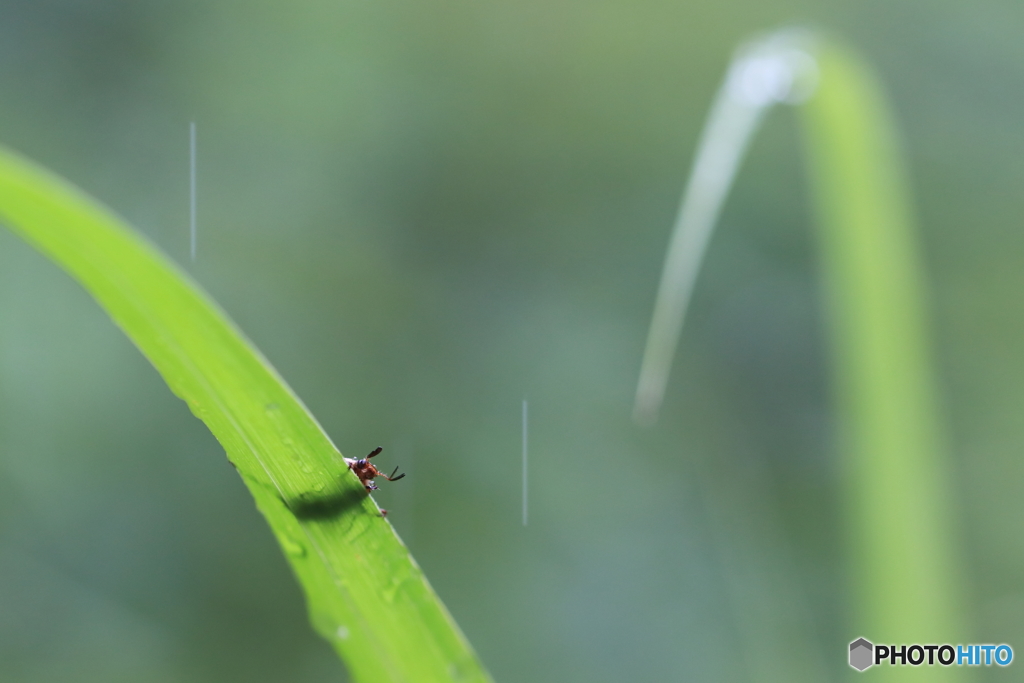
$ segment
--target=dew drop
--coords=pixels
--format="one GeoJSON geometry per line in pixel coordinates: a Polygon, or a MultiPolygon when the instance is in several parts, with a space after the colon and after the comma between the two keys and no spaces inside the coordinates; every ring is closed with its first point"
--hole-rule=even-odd
{"type": "Polygon", "coordinates": [[[304,556],[306,551],[303,545],[290,538],[282,536],[281,539],[281,544],[286,553],[294,557],[300,557],[304,556]]]}
{"type": "Polygon", "coordinates": [[[313,490],[320,492],[324,490],[325,486],[323,482],[317,481],[312,486],[313,490]]]}
{"type": "Polygon", "coordinates": [[[385,602],[389,604],[393,603],[398,593],[406,580],[395,577],[392,580],[389,586],[382,591],[382,596],[385,602]]]}
{"type": "Polygon", "coordinates": [[[345,640],[349,637],[350,633],[348,628],[343,625],[339,625],[336,630],[336,634],[339,639],[345,640]]]}

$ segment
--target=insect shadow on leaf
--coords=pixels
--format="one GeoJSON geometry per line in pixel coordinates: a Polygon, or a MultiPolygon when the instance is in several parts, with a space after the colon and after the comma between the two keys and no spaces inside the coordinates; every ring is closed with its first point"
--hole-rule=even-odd
{"type": "Polygon", "coordinates": [[[362,501],[366,496],[363,491],[349,489],[341,492],[324,495],[306,495],[293,499],[284,501],[298,520],[321,520],[337,518],[349,512],[361,508],[362,501]]]}

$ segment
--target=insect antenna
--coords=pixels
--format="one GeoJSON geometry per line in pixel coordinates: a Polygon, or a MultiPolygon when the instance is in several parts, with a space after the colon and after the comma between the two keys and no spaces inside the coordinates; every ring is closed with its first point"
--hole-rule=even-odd
{"type": "Polygon", "coordinates": [[[384,475],[389,481],[395,481],[399,480],[405,476],[405,473],[400,474],[397,476],[394,475],[399,471],[397,465],[395,469],[390,476],[384,475]]]}
{"type": "Polygon", "coordinates": [[[368,454],[365,459],[369,459],[381,453],[382,452],[382,448],[381,447],[377,447],[377,448],[368,454]]]}

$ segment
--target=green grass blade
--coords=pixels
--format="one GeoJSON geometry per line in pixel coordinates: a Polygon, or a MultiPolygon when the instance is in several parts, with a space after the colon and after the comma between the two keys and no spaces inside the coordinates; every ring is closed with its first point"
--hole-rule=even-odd
{"type": "Polygon", "coordinates": [[[881,91],[868,69],[854,55],[824,42],[816,55],[821,76],[817,91],[802,109],[810,171],[819,221],[822,264],[828,287],[837,392],[844,433],[844,485],[848,499],[851,573],[855,587],[852,604],[859,633],[878,643],[955,642],[965,631],[959,609],[960,585],[951,538],[956,533],[949,501],[948,466],[938,423],[925,312],[923,274],[916,246],[907,187],[890,116],[881,91]]]}
{"type": "MultiPolygon", "coordinates": [[[[925,312],[923,275],[917,250],[906,183],[885,98],[868,68],[855,56],[832,43],[802,32],[782,31],[738,53],[708,125],[708,131],[722,129],[723,102],[733,96],[735,108],[745,105],[727,87],[746,61],[757,67],[749,83],[756,92],[772,86],[771,74],[788,73],[787,81],[807,89],[764,98],[759,106],[769,107],[780,101],[799,102],[819,227],[822,269],[829,291],[827,313],[831,320],[835,383],[842,433],[852,609],[856,634],[884,643],[956,643],[966,632],[962,607],[962,582],[953,543],[956,516],[950,504],[949,467],[938,422],[925,312]]],[[[639,383],[635,415],[654,417],[661,400],[686,305],[715,214],[707,213],[700,238],[685,245],[686,258],[669,256],[663,276],[639,383]]],[[[743,150],[755,128],[730,128],[732,150],[743,150]]],[[[732,181],[732,175],[721,175],[715,200],[720,202],[732,181]]],[[[683,245],[683,221],[677,223],[672,245],[683,245]]],[[[947,674],[964,681],[971,674],[960,669],[947,674]]],[[[900,669],[887,669],[883,676],[901,677],[900,669]]],[[[728,167],[734,173],[741,159],[733,159],[728,167]]]]}
{"type": "Polygon", "coordinates": [[[638,380],[633,415],[635,423],[648,426],[655,422],[662,403],[684,320],[704,255],[722,207],[735,179],[749,144],[757,132],[766,113],[779,102],[799,102],[812,87],[816,72],[812,59],[805,51],[810,37],[802,31],[788,29],[742,46],[735,54],[727,74],[719,89],[704,127],[668,246],[638,380]]]}
{"type": "MultiPolygon", "coordinates": [[[[736,96],[735,75],[739,70],[735,65],[717,94],[697,151],[672,232],[665,259],[637,387],[633,417],[638,424],[649,425],[655,422],[662,402],[684,319],[703,258],[714,227],[748,144],[755,134],[768,107],[736,96]]],[[[742,59],[736,60],[741,68],[745,65],[742,59]]]]}
{"type": "Polygon", "coordinates": [[[86,288],[157,369],[170,387],[209,428],[225,449],[281,545],[304,590],[313,624],[341,655],[355,681],[488,681],[489,677],[411,556],[347,467],[327,435],[275,371],[191,279],[111,213],[77,189],[21,157],[0,148],[0,215],[7,226],[41,251],[86,288]]]}

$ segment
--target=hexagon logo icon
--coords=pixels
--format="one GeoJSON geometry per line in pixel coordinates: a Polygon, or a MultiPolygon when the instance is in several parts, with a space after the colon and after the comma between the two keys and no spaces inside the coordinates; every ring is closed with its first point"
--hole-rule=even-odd
{"type": "Polygon", "coordinates": [[[849,644],[849,662],[850,666],[861,672],[873,665],[873,644],[864,638],[859,638],[849,644]]]}

